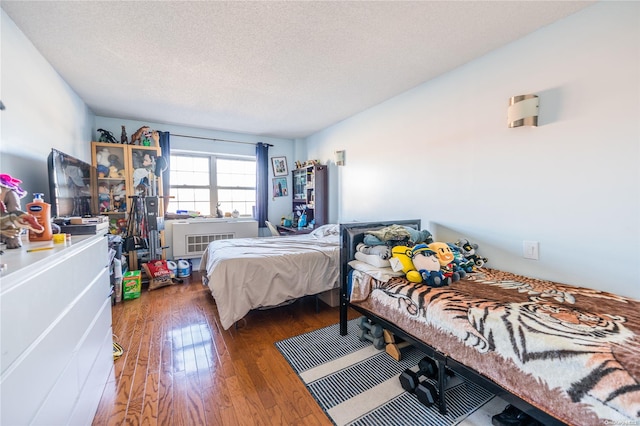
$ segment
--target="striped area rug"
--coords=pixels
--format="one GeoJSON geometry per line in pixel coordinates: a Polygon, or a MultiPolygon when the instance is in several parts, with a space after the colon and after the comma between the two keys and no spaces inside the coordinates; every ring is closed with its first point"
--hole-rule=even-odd
{"type": "Polygon", "coordinates": [[[424,354],[413,347],[408,350],[399,362],[395,360],[383,350],[377,350],[368,342],[361,342],[357,336],[358,327],[355,319],[348,322],[348,336],[339,336],[339,324],[277,342],[276,346],[299,376],[318,403],[336,425],[431,425],[435,426],[452,425],[474,425],[491,424],[491,416],[504,408],[501,400],[477,385],[455,376],[448,380],[446,393],[447,415],[440,415],[437,405],[426,407],[419,402],[416,396],[403,390],[398,379],[399,374],[407,368],[417,369],[417,364],[424,354]],[[484,414],[479,408],[493,403],[494,407],[484,414]]]}

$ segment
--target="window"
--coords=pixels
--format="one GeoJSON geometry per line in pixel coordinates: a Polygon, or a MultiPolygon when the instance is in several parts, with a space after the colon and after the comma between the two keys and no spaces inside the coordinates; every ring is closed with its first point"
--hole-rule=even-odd
{"type": "Polygon", "coordinates": [[[170,156],[170,195],[175,198],[170,198],[168,211],[175,212],[182,210],[199,212],[200,216],[216,216],[216,210],[217,204],[223,214],[237,210],[241,216],[252,216],[256,200],[256,162],[252,159],[248,160],[214,155],[179,154],[170,156]]]}

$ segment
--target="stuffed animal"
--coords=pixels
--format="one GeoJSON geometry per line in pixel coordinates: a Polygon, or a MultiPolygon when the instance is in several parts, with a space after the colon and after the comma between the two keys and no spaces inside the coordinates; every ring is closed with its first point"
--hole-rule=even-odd
{"type": "Polygon", "coordinates": [[[149,173],[154,171],[154,158],[150,154],[137,151],[133,152],[132,163],[134,168],[133,177],[133,187],[139,192],[144,192],[149,185],[149,173]]]}
{"type": "Polygon", "coordinates": [[[122,170],[124,167],[120,159],[117,155],[113,154],[112,154],[108,156],[109,166],[115,166],[118,170],[122,170]]]}
{"type": "Polygon", "coordinates": [[[28,192],[20,187],[22,181],[7,174],[0,174],[0,213],[2,213],[2,222],[1,233],[2,241],[5,242],[8,249],[14,249],[22,247],[21,240],[19,236],[21,232],[27,226],[21,226],[11,220],[11,213],[22,214],[34,217],[21,211],[20,199],[24,198],[28,192]]]}
{"type": "Polygon", "coordinates": [[[97,169],[98,177],[103,178],[108,176],[109,172],[109,168],[111,164],[109,160],[110,153],[109,149],[105,147],[96,153],[96,160],[97,164],[96,169],[97,169]]]}
{"type": "Polygon", "coordinates": [[[455,282],[463,278],[466,274],[463,270],[459,269],[457,271],[453,262],[454,256],[450,248],[446,243],[440,242],[433,242],[427,246],[435,252],[441,266],[441,270],[445,277],[451,278],[451,282],[455,282]]]}
{"type": "Polygon", "coordinates": [[[452,243],[447,243],[452,252],[454,256],[454,260],[453,261],[457,268],[463,269],[466,273],[470,273],[474,271],[474,262],[470,259],[465,258],[462,253],[459,247],[452,243]]]}
{"type": "Polygon", "coordinates": [[[400,271],[404,272],[407,279],[412,282],[419,283],[423,281],[421,274],[416,269],[412,260],[412,251],[411,247],[398,245],[391,248],[391,256],[390,262],[393,270],[397,272],[400,271]]]}
{"type": "Polygon", "coordinates": [[[123,172],[122,170],[118,170],[118,168],[117,167],[112,165],[113,166],[109,166],[109,173],[108,177],[111,178],[116,178],[114,179],[122,178],[124,177],[123,172]]]}
{"type": "Polygon", "coordinates": [[[449,285],[452,279],[445,277],[441,270],[441,266],[435,252],[430,249],[426,244],[422,243],[413,247],[412,252],[412,260],[414,266],[420,274],[423,282],[432,287],[439,287],[449,285]]]}
{"type": "Polygon", "coordinates": [[[389,247],[385,245],[369,246],[363,243],[359,243],[356,247],[356,251],[366,254],[370,254],[378,256],[385,261],[391,257],[391,252],[389,247]]]}
{"type": "Polygon", "coordinates": [[[111,198],[108,184],[105,182],[100,182],[98,185],[98,199],[99,209],[101,213],[105,212],[109,212],[111,208],[111,198]]]}
{"type": "Polygon", "coordinates": [[[476,251],[478,248],[478,244],[472,243],[467,239],[460,239],[454,244],[459,247],[462,254],[465,258],[472,260],[477,267],[483,267],[486,262],[488,262],[488,259],[483,257],[479,256],[476,251]]]}
{"type": "Polygon", "coordinates": [[[126,211],[126,191],[124,183],[120,183],[115,185],[112,185],[110,190],[113,200],[113,210],[122,212],[126,211]]]}

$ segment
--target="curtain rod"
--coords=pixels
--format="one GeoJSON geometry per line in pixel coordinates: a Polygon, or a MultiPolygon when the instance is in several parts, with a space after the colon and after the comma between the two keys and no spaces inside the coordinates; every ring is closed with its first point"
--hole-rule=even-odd
{"type": "MultiPolygon", "coordinates": [[[[215,141],[226,142],[235,143],[246,144],[255,145],[258,143],[256,142],[250,142],[238,141],[222,139],[205,137],[193,136],[185,135],[170,133],[170,135],[180,137],[208,140],[215,141]]],[[[261,142],[264,144],[268,146],[273,147],[274,145],[261,142]]]]}

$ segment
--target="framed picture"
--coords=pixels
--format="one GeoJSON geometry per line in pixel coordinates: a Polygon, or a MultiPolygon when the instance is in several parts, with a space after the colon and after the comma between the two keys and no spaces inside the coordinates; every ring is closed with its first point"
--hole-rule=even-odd
{"type": "Polygon", "coordinates": [[[281,177],[279,178],[273,178],[273,197],[278,197],[287,196],[288,194],[287,182],[287,178],[283,178],[281,177]]]}
{"type": "Polygon", "coordinates": [[[288,174],[288,170],[287,166],[286,157],[273,157],[271,158],[274,176],[287,176],[288,174]]]}

